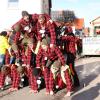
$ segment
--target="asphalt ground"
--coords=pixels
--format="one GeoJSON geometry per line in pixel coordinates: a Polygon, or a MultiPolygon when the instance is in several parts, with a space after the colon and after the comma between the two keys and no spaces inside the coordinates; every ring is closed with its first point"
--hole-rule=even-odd
{"type": "Polygon", "coordinates": [[[100,57],[85,57],[87,58],[83,58],[77,59],[75,65],[76,63],[76,68],[80,81],[81,84],[80,87],[75,90],[73,94],[69,97],[64,98],[64,96],[66,93],[66,89],[63,89],[59,91],[54,95],[53,96],[47,95],[45,93],[45,89],[43,89],[38,93],[37,94],[29,93],[30,89],[29,86],[23,88],[17,91],[11,93],[11,91],[9,94],[8,90],[0,91],[0,100],[100,100],[100,57]]]}

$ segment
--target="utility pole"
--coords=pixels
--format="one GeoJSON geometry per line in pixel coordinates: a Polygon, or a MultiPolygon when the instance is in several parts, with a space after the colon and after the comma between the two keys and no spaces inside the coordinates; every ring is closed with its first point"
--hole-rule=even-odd
{"type": "Polygon", "coordinates": [[[51,11],[52,4],[52,0],[41,0],[41,13],[45,13],[50,15],[51,11]]]}

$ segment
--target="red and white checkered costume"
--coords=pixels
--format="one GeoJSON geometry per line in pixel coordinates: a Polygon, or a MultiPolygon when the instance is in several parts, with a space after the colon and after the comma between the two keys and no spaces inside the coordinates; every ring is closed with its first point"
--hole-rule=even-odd
{"type": "Polygon", "coordinates": [[[80,38],[78,38],[74,36],[62,36],[61,39],[67,42],[66,46],[65,47],[66,52],[70,52],[74,54],[75,55],[76,54],[76,50],[75,45],[79,39],[80,38]]]}
{"type": "Polygon", "coordinates": [[[48,48],[47,52],[45,52],[40,46],[39,51],[37,55],[36,60],[37,67],[39,67],[44,64],[45,60],[45,58],[42,62],[43,64],[40,63],[41,56],[43,58],[47,57],[49,59],[53,61],[59,58],[63,66],[64,64],[65,66],[65,60],[62,53],[59,49],[60,48],[56,47],[52,49],[48,48]]]}
{"type": "MultiPolygon", "coordinates": [[[[50,37],[50,44],[55,44],[56,42],[56,36],[54,23],[50,20],[50,18],[46,16],[46,21],[44,25],[44,27],[46,28],[42,29],[42,25],[38,22],[37,23],[37,37],[39,41],[41,41],[43,37],[42,38],[42,34],[44,34],[46,36],[50,37]],[[41,33],[41,29],[42,30],[46,31],[44,33],[41,33]]],[[[44,16],[45,16],[45,15],[44,14],[44,16]]]]}
{"type": "MultiPolygon", "coordinates": [[[[18,88],[19,84],[20,78],[19,74],[17,70],[17,66],[15,65],[10,65],[9,67],[11,71],[9,71],[11,72],[7,74],[11,77],[12,81],[12,88],[18,88]]],[[[3,87],[4,85],[5,80],[6,76],[4,73],[1,73],[0,76],[0,87],[3,87]]]]}
{"type": "Polygon", "coordinates": [[[38,90],[38,87],[36,78],[33,74],[33,67],[32,69],[29,65],[29,68],[25,67],[25,73],[29,79],[29,84],[31,89],[34,90],[38,90]]]}
{"type": "Polygon", "coordinates": [[[66,41],[68,43],[65,45],[65,49],[67,54],[67,64],[69,65],[73,78],[74,82],[74,86],[76,86],[76,87],[80,85],[79,80],[77,73],[75,69],[75,64],[74,63],[76,56],[76,47],[75,49],[76,42],[77,44],[79,40],[80,39],[74,36],[62,36],[62,40],[66,41]]]}
{"type": "MultiPolygon", "coordinates": [[[[33,69],[31,63],[31,57],[32,59],[31,55],[32,57],[32,52],[30,48],[28,46],[27,56],[25,53],[25,49],[23,47],[22,54],[22,66],[23,64],[27,67],[25,67],[25,72],[29,79],[29,83],[32,90],[37,90],[38,89],[37,85],[36,78],[37,77],[33,76],[33,69]]],[[[33,64],[33,66],[34,66],[34,65],[33,64]]]]}
{"type": "Polygon", "coordinates": [[[7,50],[5,57],[5,64],[9,64],[10,62],[10,55],[8,51],[7,50]]]}
{"type": "Polygon", "coordinates": [[[32,33],[36,32],[35,27],[36,22],[37,23],[38,18],[38,14],[34,14],[30,15],[32,14],[28,15],[31,16],[31,17],[28,22],[26,21],[22,18],[16,23],[11,27],[13,28],[11,29],[16,30],[15,27],[18,26],[20,28],[18,30],[20,31],[17,31],[15,35],[13,40],[14,40],[15,43],[17,43],[20,38],[21,32],[23,32],[25,27],[28,26],[33,25],[31,26],[32,28],[29,36],[32,37],[33,37],[33,34],[32,33]]]}
{"type": "MultiPolygon", "coordinates": [[[[25,27],[28,27],[26,26],[31,27],[31,31],[27,33],[30,33],[28,34],[30,38],[34,38],[35,36],[36,31],[35,24],[37,23],[38,15],[36,14],[30,15],[32,14],[29,15],[30,17],[28,22],[26,21],[22,18],[16,23],[12,26],[12,29],[16,32],[12,34],[15,34],[12,39],[13,41],[13,43],[15,43],[19,49],[18,45],[20,44],[20,41],[22,37],[21,38],[21,33],[25,32],[25,27]]],[[[16,53],[15,51],[14,51],[16,55],[16,58],[20,59],[20,50],[17,49],[16,53]]]]}
{"type": "Polygon", "coordinates": [[[15,51],[11,51],[11,55],[10,55],[8,51],[7,50],[5,57],[5,65],[10,64],[10,59],[12,55],[14,57],[16,57],[15,53],[13,52],[15,51]]]}
{"type": "MultiPolygon", "coordinates": [[[[65,60],[63,55],[59,49],[60,48],[56,47],[55,47],[52,52],[52,49],[48,48],[48,50],[46,52],[40,47],[39,51],[37,55],[36,60],[37,67],[39,67],[43,66],[45,67],[41,69],[44,69],[44,75],[46,86],[46,91],[48,91],[48,92],[53,90],[54,85],[53,81],[54,83],[53,79],[54,81],[53,76],[53,75],[51,71],[49,70],[51,69],[49,69],[44,65],[45,59],[43,58],[45,58],[46,57],[52,61],[57,60],[55,59],[60,59],[60,60],[63,66],[64,64],[65,66],[65,60]],[[44,60],[44,61],[41,62],[41,59],[43,59],[44,59],[44,60]]],[[[70,77],[68,75],[68,73],[64,75],[67,75],[65,76],[67,80],[65,81],[69,82],[67,86],[67,87],[69,90],[71,86],[72,89],[72,86],[71,79],[69,79],[70,77]]]]}

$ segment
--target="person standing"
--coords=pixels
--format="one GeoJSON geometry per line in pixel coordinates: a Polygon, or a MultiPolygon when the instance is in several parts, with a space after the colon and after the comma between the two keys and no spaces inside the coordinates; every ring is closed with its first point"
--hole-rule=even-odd
{"type": "Polygon", "coordinates": [[[3,67],[1,66],[5,64],[5,59],[6,51],[8,50],[10,54],[10,48],[11,48],[8,42],[7,36],[7,32],[6,31],[2,31],[0,34],[0,68],[3,67]]]}
{"type": "Polygon", "coordinates": [[[66,35],[62,36],[61,39],[63,41],[66,43],[64,47],[64,49],[67,55],[67,63],[69,66],[73,77],[74,83],[74,87],[79,87],[80,85],[79,79],[77,73],[75,69],[75,65],[76,51],[76,47],[75,46],[77,42],[77,41],[80,39],[76,37],[73,33],[71,27],[67,27],[69,28],[66,28],[68,32],[67,31],[66,35]]]}

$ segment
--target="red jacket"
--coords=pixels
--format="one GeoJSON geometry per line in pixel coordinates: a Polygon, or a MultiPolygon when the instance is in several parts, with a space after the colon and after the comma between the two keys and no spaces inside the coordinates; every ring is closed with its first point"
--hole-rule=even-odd
{"type": "Polygon", "coordinates": [[[37,67],[41,67],[40,66],[45,64],[45,60],[50,59],[52,61],[57,60],[55,59],[60,59],[60,60],[63,66],[64,64],[65,66],[65,61],[64,57],[62,53],[58,47],[55,47],[53,50],[49,48],[48,49],[47,51],[44,51],[40,46],[39,51],[36,57],[36,63],[37,67]],[[40,63],[42,62],[42,64],[40,63]],[[42,61],[41,60],[42,58],[42,61]]]}
{"type": "Polygon", "coordinates": [[[25,48],[23,46],[22,55],[22,64],[25,64],[31,66],[31,64],[32,52],[30,48],[28,47],[27,55],[25,55],[25,48]]]}
{"type": "MultiPolygon", "coordinates": [[[[44,34],[50,37],[51,41],[51,44],[55,44],[56,42],[56,37],[55,28],[54,24],[48,15],[45,15],[46,19],[45,26],[44,32],[45,30],[44,34]]],[[[38,40],[40,40],[41,42],[42,38],[42,33],[40,32],[42,29],[42,28],[39,22],[37,22],[37,34],[38,40]]]]}
{"type": "Polygon", "coordinates": [[[76,44],[79,39],[80,38],[78,38],[74,36],[62,36],[61,39],[65,41],[66,41],[66,43],[65,47],[64,47],[67,53],[69,52],[75,54],[76,52],[75,44],[76,44]]]}
{"type": "Polygon", "coordinates": [[[23,32],[26,30],[24,29],[26,26],[31,27],[31,31],[29,35],[31,36],[29,37],[35,37],[31,35],[33,35],[33,33],[36,33],[36,24],[38,20],[38,15],[36,14],[32,14],[34,15],[30,15],[30,18],[28,22],[26,21],[22,18],[12,26],[13,31],[14,30],[18,30],[16,28],[16,26],[19,28],[17,33],[16,31],[15,37],[14,35],[13,39],[15,43],[20,39],[20,35],[22,31],[23,32]]]}

